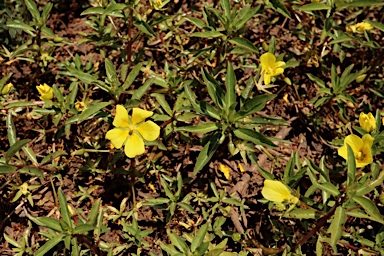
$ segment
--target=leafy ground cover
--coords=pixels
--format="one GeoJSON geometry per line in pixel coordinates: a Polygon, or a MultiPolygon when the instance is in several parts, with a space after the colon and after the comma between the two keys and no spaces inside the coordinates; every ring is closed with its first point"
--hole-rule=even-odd
{"type": "Polygon", "coordinates": [[[219,1],[118,1],[8,0],[0,4],[0,79],[1,126],[0,131],[0,255],[179,255],[301,255],[313,253],[317,255],[380,255],[384,254],[383,133],[383,62],[383,0],[334,0],[312,1],[297,0],[219,1]]]}

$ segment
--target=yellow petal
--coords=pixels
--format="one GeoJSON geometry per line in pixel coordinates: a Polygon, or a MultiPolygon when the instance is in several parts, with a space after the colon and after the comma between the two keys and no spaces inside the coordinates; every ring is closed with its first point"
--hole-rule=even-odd
{"type": "Polygon", "coordinates": [[[346,160],[348,159],[348,154],[347,147],[348,146],[344,145],[338,149],[338,155],[342,157],[346,160]]]}
{"type": "Polygon", "coordinates": [[[271,76],[266,74],[264,74],[264,83],[265,85],[269,85],[271,81],[271,76]]]}
{"type": "Polygon", "coordinates": [[[129,131],[116,128],[107,132],[106,137],[106,139],[111,140],[112,145],[116,148],[121,148],[128,136],[129,131]]]}
{"type": "Polygon", "coordinates": [[[135,129],[139,132],[144,139],[148,141],[153,141],[157,139],[159,137],[160,133],[160,127],[155,123],[151,121],[147,121],[143,123],[138,125],[135,129]]]}
{"type": "Polygon", "coordinates": [[[128,113],[125,107],[121,105],[117,105],[116,108],[116,114],[115,118],[113,122],[113,125],[116,127],[129,127],[129,120],[128,113]]]}
{"type": "Polygon", "coordinates": [[[153,112],[145,110],[138,108],[133,108],[132,115],[132,124],[135,125],[143,121],[147,118],[153,115],[153,112]]]}
{"type": "Polygon", "coordinates": [[[291,194],[289,190],[286,185],[279,181],[271,180],[265,180],[264,182],[264,186],[261,192],[264,198],[270,201],[277,202],[281,202],[290,200],[291,196],[291,194]]]}
{"type": "Polygon", "coordinates": [[[363,140],[359,137],[356,135],[352,134],[350,135],[349,135],[345,138],[344,143],[346,145],[348,144],[352,149],[354,153],[359,152],[363,145],[363,140]]]}
{"type": "Polygon", "coordinates": [[[279,62],[276,62],[275,66],[277,67],[275,68],[283,67],[287,64],[286,63],[282,61],[278,61],[279,62]]]}
{"type": "Polygon", "coordinates": [[[245,171],[242,165],[241,165],[239,162],[238,167],[242,173],[245,172],[245,171]]]}
{"type": "Polygon", "coordinates": [[[363,144],[368,147],[371,148],[373,143],[374,139],[370,134],[365,134],[362,138],[363,144]]]}
{"type": "Polygon", "coordinates": [[[133,133],[128,139],[125,145],[124,151],[126,155],[130,158],[134,158],[136,156],[143,154],[145,151],[144,142],[140,136],[135,133],[133,133]]]}
{"type": "Polygon", "coordinates": [[[260,63],[262,67],[262,71],[263,71],[268,68],[273,67],[276,62],[276,57],[271,53],[267,52],[267,53],[262,54],[260,58],[260,63]]]}
{"type": "Polygon", "coordinates": [[[281,74],[285,71],[284,70],[283,68],[277,68],[274,72],[274,76],[276,76],[281,74]]]}
{"type": "Polygon", "coordinates": [[[361,112],[359,116],[359,123],[360,125],[365,131],[370,132],[374,130],[376,130],[376,122],[375,117],[371,114],[373,113],[364,114],[366,113],[361,112]]]}
{"type": "Polygon", "coordinates": [[[42,85],[36,86],[37,89],[40,95],[40,99],[43,100],[49,100],[53,98],[53,89],[45,83],[42,85]]]}
{"type": "Polygon", "coordinates": [[[232,170],[228,167],[222,164],[220,164],[219,169],[224,175],[228,181],[230,178],[230,170],[232,170]]]}

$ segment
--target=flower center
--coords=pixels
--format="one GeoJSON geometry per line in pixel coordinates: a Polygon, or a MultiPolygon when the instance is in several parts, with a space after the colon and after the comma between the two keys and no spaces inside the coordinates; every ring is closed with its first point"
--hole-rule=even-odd
{"type": "Polygon", "coordinates": [[[272,76],[274,72],[273,68],[270,67],[265,70],[265,75],[270,76],[272,76]]]}
{"type": "Polygon", "coordinates": [[[356,160],[361,160],[365,157],[364,156],[363,152],[359,151],[360,152],[356,152],[354,155],[356,160]]]}

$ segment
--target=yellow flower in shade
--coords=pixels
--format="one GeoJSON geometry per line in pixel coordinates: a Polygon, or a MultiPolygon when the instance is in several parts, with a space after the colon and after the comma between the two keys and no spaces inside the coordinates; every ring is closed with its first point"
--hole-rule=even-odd
{"type": "Polygon", "coordinates": [[[279,181],[271,180],[265,180],[264,182],[264,186],[261,192],[264,198],[270,201],[277,203],[290,202],[288,203],[297,204],[299,201],[299,199],[293,195],[292,195],[290,191],[286,185],[279,181]]]}
{"type": "Polygon", "coordinates": [[[112,145],[116,148],[120,148],[124,145],[124,151],[126,155],[130,158],[143,154],[145,151],[144,140],[149,141],[154,141],[159,137],[160,133],[160,127],[152,121],[145,121],[145,119],[153,115],[153,112],[137,108],[133,108],[132,113],[132,117],[129,116],[127,111],[124,106],[120,105],[116,105],[116,115],[113,124],[115,128],[107,132],[106,137],[107,139],[111,140],[112,145]]]}
{"type": "Polygon", "coordinates": [[[260,60],[260,64],[262,68],[262,72],[264,77],[264,81],[265,85],[269,85],[271,81],[271,77],[279,75],[283,73],[284,71],[283,67],[286,65],[285,62],[281,61],[276,62],[276,57],[271,53],[268,52],[261,55],[260,60]]]}
{"type": "Polygon", "coordinates": [[[81,112],[85,110],[86,109],[85,104],[86,103],[78,101],[75,103],[75,107],[77,111],[81,112]]]}
{"type": "Polygon", "coordinates": [[[5,85],[4,86],[1,91],[1,94],[4,95],[8,94],[13,86],[13,84],[11,83],[9,83],[5,85]]]}
{"type": "Polygon", "coordinates": [[[346,160],[348,160],[348,156],[347,145],[349,145],[354,153],[356,163],[356,167],[360,168],[365,166],[373,162],[373,158],[372,156],[371,149],[373,141],[374,140],[372,136],[368,134],[366,134],[361,138],[356,135],[352,134],[347,136],[344,141],[344,146],[340,147],[338,150],[338,154],[346,160]]]}
{"type": "Polygon", "coordinates": [[[366,30],[372,30],[373,28],[374,27],[370,24],[366,22],[361,22],[354,25],[347,26],[346,30],[347,32],[360,33],[364,32],[366,30]]]}
{"type": "Polygon", "coordinates": [[[228,181],[230,178],[230,171],[231,169],[225,165],[221,164],[220,163],[219,169],[223,174],[228,181]]]}
{"type": "Polygon", "coordinates": [[[365,131],[370,132],[374,130],[376,130],[376,122],[375,118],[372,114],[371,112],[367,114],[361,112],[359,118],[359,123],[360,125],[365,131]]]}
{"type": "Polygon", "coordinates": [[[37,89],[40,95],[40,99],[43,100],[51,100],[53,97],[53,91],[52,87],[48,86],[45,82],[43,85],[36,86],[37,89]]]}
{"type": "Polygon", "coordinates": [[[162,0],[153,0],[153,4],[156,9],[158,9],[162,7],[163,5],[162,0]]]}

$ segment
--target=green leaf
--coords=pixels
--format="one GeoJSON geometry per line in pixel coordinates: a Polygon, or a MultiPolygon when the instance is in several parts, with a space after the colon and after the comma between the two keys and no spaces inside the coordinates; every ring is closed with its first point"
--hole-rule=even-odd
{"type": "Polygon", "coordinates": [[[356,169],[356,163],[354,153],[352,149],[348,144],[347,146],[348,154],[348,158],[347,165],[348,163],[347,180],[347,188],[349,188],[355,183],[356,169]]]}
{"type": "Polygon", "coordinates": [[[152,93],[151,96],[155,96],[156,100],[169,116],[173,116],[173,114],[172,110],[169,105],[165,98],[164,94],[154,93],[152,93]]]}
{"type": "Polygon", "coordinates": [[[6,24],[8,28],[20,29],[25,32],[31,35],[31,36],[35,36],[34,32],[36,32],[36,30],[32,27],[18,20],[14,20],[16,21],[10,21],[6,24]]]}
{"type": "Polygon", "coordinates": [[[95,14],[98,15],[102,15],[104,11],[104,8],[99,6],[97,7],[92,7],[87,9],[80,14],[81,15],[91,15],[95,14]]]}
{"type": "Polygon", "coordinates": [[[107,7],[103,13],[103,15],[107,15],[113,12],[118,11],[119,11],[123,10],[128,7],[126,4],[113,3],[111,4],[107,7]]]}
{"type": "Polygon", "coordinates": [[[40,14],[34,1],[32,0],[25,0],[25,3],[32,16],[34,19],[40,26],[44,24],[39,24],[41,23],[41,19],[40,14]]]}
{"type": "Polygon", "coordinates": [[[273,148],[274,148],[278,147],[271,141],[263,135],[261,133],[255,132],[255,131],[243,128],[240,128],[233,131],[236,137],[237,137],[240,139],[254,143],[256,145],[262,145],[273,148]]]}
{"type": "Polygon", "coordinates": [[[329,225],[328,233],[332,234],[331,235],[331,243],[332,247],[335,247],[337,243],[340,239],[342,235],[344,229],[344,225],[346,221],[346,214],[344,209],[342,206],[338,206],[336,210],[330,226],[329,225]]]}
{"type": "Polygon", "coordinates": [[[53,6],[54,5],[50,2],[46,3],[42,13],[42,23],[44,24],[46,23],[50,12],[53,6]]]}
{"type": "Polygon", "coordinates": [[[66,124],[74,123],[75,122],[79,122],[92,118],[92,116],[102,109],[103,108],[111,104],[108,102],[100,102],[94,104],[90,107],[88,108],[84,111],[79,114],[72,117],[67,120],[66,124]]]}
{"type": "Polygon", "coordinates": [[[375,6],[379,6],[384,5],[384,2],[381,0],[357,0],[347,3],[340,8],[340,9],[344,8],[357,7],[362,7],[375,6]]]}
{"type": "Polygon", "coordinates": [[[203,225],[199,228],[199,229],[192,241],[191,246],[191,251],[193,252],[202,244],[205,237],[207,233],[208,229],[208,225],[207,223],[203,225]]]}
{"type": "Polygon", "coordinates": [[[221,120],[221,117],[217,110],[212,106],[209,103],[201,101],[199,105],[200,105],[199,108],[201,113],[218,120],[221,120]]]}
{"type": "Polygon", "coordinates": [[[47,255],[48,252],[60,242],[62,241],[65,236],[66,235],[60,234],[56,236],[49,240],[42,246],[36,251],[35,250],[34,256],[42,256],[47,255]]]}
{"type": "Polygon", "coordinates": [[[51,39],[56,37],[55,33],[49,28],[45,26],[44,25],[41,29],[41,33],[43,37],[41,38],[51,38],[51,39]]]}
{"type": "Polygon", "coordinates": [[[210,73],[203,68],[201,70],[203,77],[203,79],[207,87],[208,91],[209,94],[213,101],[216,105],[217,107],[222,108],[223,106],[223,100],[225,96],[223,95],[225,95],[220,85],[210,74],[208,74],[210,73]]]}
{"type": "Polygon", "coordinates": [[[9,104],[5,106],[4,105],[4,109],[19,108],[19,107],[23,108],[24,107],[35,106],[37,105],[33,102],[25,101],[21,101],[17,102],[14,102],[9,104]]]}
{"type": "Polygon", "coordinates": [[[270,101],[276,97],[276,95],[272,94],[268,94],[264,95],[260,95],[256,96],[253,98],[248,100],[241,106],[240,110],[236,113],[234,117],[234,121],[236,121],[247,116],[255,113],[261,110],[265,107],[266,102],[270,101]]]}
{"type": "Polygon", "coordinates": [[[59,188],[58,191],[58,196],[60,207],[60,212],[64,221],[65,221],[68,226],[71,232],[72,228],[72,223],[71,218],[67,204],[67,201],[65,196],[61,188],[59,188]]]}
{"type": "Polygon", "coordinates": [[[296,6],[292,7],[296,10],[307,11],[326,10],[330,10],[331,8],[332,7],[326,4],[320,3],[313,2],[315,3],[311,3],[301,6],[296,6]]]}
{"type": "Polygon", "coordinates": [[[18,141],[11,146],[8,150],[5,155],[6,164],[8,164],[11,158],[24,146],[30,141],[32,141],[29,139],[25,139],[18,141]]]}
{"type": "Polygon", "coordinates": [[[256,7],[251,9],[249,4],[247,4],[237,13],[237,17],[230,24],[235,26],[235,31],[236,31],[242,28],[247,22],[251,20],[256,13],[257,13],[261,6],[262,5],[257,5],[256,7]]]}
{"type": "Polygon", "coordinates": [[[230,61],[228,63],[227,72],[225,80],[226,89],[225,100],[225,110],[227,114],[228,118],[230,113],[235,107],[236,105],[236,94],[235,90],[236,82],[236,77],[234,71],[233,66],[230,61]]]}
{"type": "Polygon", "coordinates": [[[309,79],[315,82],[319,87],[324,88],[325,86],[325,82],[323,81],[319,78],[311,74],[312,73],[308,73],[305,75],[307,75],[309,79]]]}
{"type": "Polygon", "coordinates": [[[98,80],[96,75],[92,75],[76,69],[72,67],[66,67],[67,69],[72,75],[76,77],[83,82],[87,84],[91,84],[98,80]]]}
{"type": "Polygon", "coordinates": [[[17,167],[10,165],[0,165],[0,174],[5,174],[15,172],[13,171],[17,170],[17,167]]]}
{"type": "Polygon", "coordinates": [[[185,241],[176,234],[172,233],[169,232],[169,229],[167,229],[168,236],[171,241],[172,245],[176,246],[181,252],[186,253],[189,251],[188,245],[187,245],[185,241]]]}
{"type": "Polygon", "coordinates": [[[195,94],[190,87],[190,85],[186,83],[184,85],[184,91],[186,96],[190,102],[196,112],[201,113],[201,110],[199,105],[196,100],[196,96],[195,94]]]}
{"type": "Polygon", "coordinates": [[[96,228],[92,225],[88,224],[81,224],[77,226],[73,229],[73,234],[84,234],[84,236],[88,232],[95,229],[96,228]]]}
{"type": "Polygon", "coordinates": [[[379,186],[383,183],[384,179],[384,170],[382,171],[381,171],[379,175],[376,179],[372,181],[368,184],[365,184],[356,190],[356,196],[361,196],[367,194],[373,190],[378,186],[379,186]]]}
{"type": "Polygon", "coordinates": [[[201,19],[190,17],[185,17],[185,21],[186,20],[190,22],[196,26],[197,27],[201,29],[202,29],[207,26],[206,25],[201,19]]]}
{"type": "Polygon", "coordinates": [[[275,8],[276,8],[278,12],[284,15],[285,17],[290,18],[291,18],[290,12],[288,10],[284,5],[284,4],[279,1],[281,0],[270,0],[270,1],[275,8]]]}
{"type": "MultiPolygon", "coordinates": [[[[314,186],[321,190],[323,190],[327,192],[336,197],[340,196],[340,193],[336,186],[329,182],[318,183],[317,181],[314,183],[311,178],[311,182],[312,181],[314,186]]],[[[308,173],[310,172],[309,170],[308,173]]]]}
{"type": "Polygon", "coordinates": [[[51,229],[58,232],[62,232],[63,231],[61,226],[59,220],[49,217],[40,217],[37,219],[39,223],[35,223],[39,225],[39,226],[43,226],[51,229]]]}
{"type": "Polygon", "coordinates": [[[12,119],[12,115],[11,111],[9,111],[6,120],[7,132],[9,144],[12,146],[13,145],[16,143],[16,132],[14,124],[12,119]]]}
{"type": "Polygon", "coordinates": [[[34,165],[38,165],[38,164],[35,153],[33,151],[30,147],[26,146],[22,147],[22,149],[25,154],[29,159],[30,160],[31,160],[34,165]]]}
{"type": "Polygon", "coordinates": [[[176,126],[175,131],[185,131],[194,133],[203,134],[211,132],[217,130],[220,126],[220,125],[216,123],[211,122],[209,123],[202,123],[197,125],[191,126],[177,127],[176,126]]]}
{"type": "Polygon", "coordinates": [[[215,31],[208,31],[204,32],[195,32],[189,35],[192,37],[209,38],[211,38],[224,37],[225,35],[219,32],[215,31]]]}
{"type": "Polygon", "coordinates": [[[377,22],[369,20],[366,20],[364,21],[370,24],[376,28],[384,32],[384,24],[382,23],[377,22]]]}
{"type": "MultiPolygon", "coordinates": [[[[141,67],[142,67],[143,63],[139,63],[132,69],[122,86],[122,90],[124,91],[128,89],[132,84],[135,80],[140,71],[141,67]]],[[[153,79],[149,79],[144,83],[145,84],[138,89],[137,89],[134,94],[135,98],[133,99],[140,99],[141,97],[138,98],[138,97],[139,93],[136,93],[137,90],[141,90],[139,89],[142,87],[144,87],[141,91],[145,89],[145,91],[147,90],[152,83],[153,79]],[[135,94],[138,94],[138,95],[135,96],[135,94]],[[149,81],[151,82],[148,82],[149,81]]]]}
{"type": "Polygon", "coordinates": [[[351,199],[361,206],[370,217],[374,220],[382,224],[384,224],[384,218],[380,213],[380,212],[374,203],[370,200],[364,197],[360,196],[355,196],[351,199]]]}
{"type": "Polygon", "coordinates": [[[147,35],[155,37],[156,36],[152,29],[151,28],[145,21],[141,20],[137,20],[134,22],[134,26],[136,26],[139,30],[147,35]]]}
{"type": "Polygon", "coordinates": [[[216,151],[219,145],[219,140],[221,136],[221,134],[219,133],[217,133],[213,135],[205,146],[204,146],[197,159],[196,162],[193,172],[195,175],[209,162],[213,155],[216,151]]]}
{"type": "Polygon", "coordinates": [[[105,58],[105,67],[107,76],[107,80],[113,85],[111,86],[116,86],[118,81],[116,71],[114,65],[110,59],[109,58],[105,58]]]}
{"type": "Polygon", "coordinates": [[[40,163],[40,165],[43,165],[51,161],[60,156],[67,155],[67,153],[63,151],[57,151],[55,152],[54,152],[44,157],[40,163]]]}
{"type": "Polygon", "coordinates": [[[88,216],[88,224],[93,225],[97,224],[96,223],[97,218],[99,214],[101,199],[102,198],[98,198],[93,204],[93,205],[88,216]]]}
{"type": "Polygon", "coordinates": [[[318,217],[316,210],[312,209],[299,209],[297,208],[283,214],[283,217],[287,218],[302,219],[317,219],[318,217]]]}
{"type": "Polygon", "coordinates": [[[244,49],[251,53],[258,53],[258,51],[257,49],[248,39],[244,38],[236,37],[238,38],[234,38],[228,41],[230,42],[230,43],[238,46],[239,47],[244,49]]]}
{"type": "Polygon", "coordinates": [[[152,84],[154,80],[154,78],[151,78],[147,80],[146,81],[144,84],[134,91],[134,92],[131,99],[134,100],[140,100],[145,94],[149,88],[152,84]]]}

